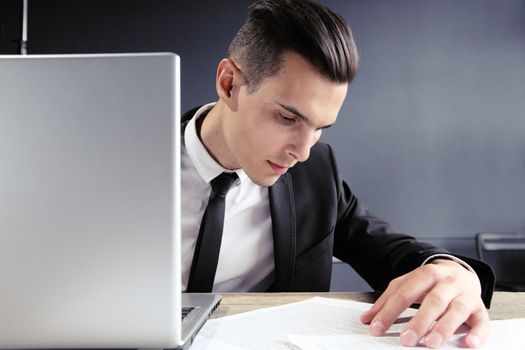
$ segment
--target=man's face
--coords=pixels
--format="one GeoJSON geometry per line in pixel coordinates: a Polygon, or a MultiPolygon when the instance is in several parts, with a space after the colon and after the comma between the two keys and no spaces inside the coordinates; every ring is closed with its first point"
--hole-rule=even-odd
{"type": "Polygon", "coordinates": [[[323,129],[334,123],[346,95],[348,84],[333,83],[324,77],[300,56],[294,53],[284,53],[281,70],[275,75],[264,79],[259,85],[256,91],[248,93],[246,84],[241,87],[238,96],[237,107],[225,121],[225,141],[231,154],[236,161],[236,167],[241,167],[256,184],[263,186],[272,186],[281,175],[296,164],[307,160],[312,146],[319,140],[323,129]]]}

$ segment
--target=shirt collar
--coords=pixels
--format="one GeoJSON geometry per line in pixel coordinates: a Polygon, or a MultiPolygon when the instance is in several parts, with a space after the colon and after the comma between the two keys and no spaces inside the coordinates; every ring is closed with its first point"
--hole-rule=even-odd
{"type": "Polygon", "coordinates": [[[233,171],[225,168],[215,161],[205,148],[197,134],[196,123],[197,119],[207,114],[213,107],[217,103],[213,102],[200,107],[187,125],[184,132],[184,141],[187,152],[197,172],[204,181],[208,183],[223,172],[233,172],[237,173],[240,182],[247,178],[246,173],[241,169],[237,169],[233,171]]]}

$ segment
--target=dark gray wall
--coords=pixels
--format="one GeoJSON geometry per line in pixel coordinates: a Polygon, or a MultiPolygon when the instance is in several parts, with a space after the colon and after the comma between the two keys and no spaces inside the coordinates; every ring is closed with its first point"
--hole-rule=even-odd
{"type": "MultiPolygon", "coordinates": [[[[322,1],[341,13],[350,21],[362,56],[360,73],[351,87],[336,127],[330,129],[321,139],[334,145],[342,172],[349,181],[354,191],[372,210],[392,223],[400,230],[459,253],[474,255],[474,234],[480,231],[509,231],[525,229],[525,2],[521,0],[450,0],[432,1],[410,0],[360,0],[344,1],[326,0],[322,1]]],[[[30,0],[29,53],[57,53],[174,51],[182,56],[183,85],[182,100],[184,109],[215,99],[214,82],[216,63],[226,54],[226,46],[242,22],[250,1],[86,0],[30,0]]],[[[349,288],[336,279],[334,289],[349,288]]]]}
{"type": "Polygon", "coordinates": [[[401,229],[423,237],[463,237],[487,230],[505,231],[525,228],[525,2],[518,0],[425,1],[411,0],[397,1],[338,2],[341,11],[350,18],[362,56],[361,69],[339,118],[338,127],[330,131],[326,139],[331,141],[345,161],[341,161],[341,170],[348,175],[354,189],[366,203],[401,229]]]}
{"type": "Polygon", "coordinates": [[[16,54],[20,52],[20,47],[22,31],[22,0],[0,0],[0,54],[16,54]]]}
{"type": "Polygon", "coordinates": [[[215,73],[218,61],[226,55],[227,46],[244,20],[250,1],[244,0],[213,1],[149,0],[48,0],[42,1],[29,0],[29,53],[74,53],[168,51],[178,53],[181,57],[182,79],[182,110],[216,99],[214,88],[215,73]]]}

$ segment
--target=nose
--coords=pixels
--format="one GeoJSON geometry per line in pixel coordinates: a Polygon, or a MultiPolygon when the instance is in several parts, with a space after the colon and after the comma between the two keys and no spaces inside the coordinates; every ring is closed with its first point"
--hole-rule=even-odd
{"type": "Polygon", "coordinates": [[[302,162],[306,161],[309,157],[310,150],[309,149],[300,149],[302,150],[297,149],[288,152],[293,158],[296,162],[302,162]]]}
{"type": "Polygon", "coordinates": [[[319,139],[319,131],[309,132],[301,133],[289,147],[289,153],[296,161],[301,162],[306,161],[309,157],[311,148],[319,139]]]}

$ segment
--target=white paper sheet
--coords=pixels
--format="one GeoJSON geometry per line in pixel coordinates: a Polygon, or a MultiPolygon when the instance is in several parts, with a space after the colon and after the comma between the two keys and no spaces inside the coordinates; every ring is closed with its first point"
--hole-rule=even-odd
{"type": "MultiPolygon", "coordinates": [[[[298,349],[288,340],[288,335],[313,335],[328,336],[354,334],[368,335],[368,327],[359,321],[359,316],[371,307],[371,304],[351,301],[315,297],[311,299],[299,302],[257,310],[241,314],[209,320],[201,330],[192,346],[192,350],[211,349],[215,350],[228,349],[234,350],[241,349],[253,349],[257,350],[268,349],[298,349]]],[[[406,316],[415,310],[411,310],[402,316],[406,316]]]]}
{"type": "MultiPolygon", "coordinates": [[[[374,337],[367,335],[314,336],[291,335],[289,337],[291,343],[301,350],[326,350],[324,349],[337,350],[359,349],[366,350],[401,349],[405,350],[408,349],[400,344],[398,335],[379,337],[374,337]]],[[[486,344],[478,349],[489,350],[525,350],[525,339],[521,334],[525,328],[525,319],[514,319],[512,320],[505,320],[491,321],[491,334],[486,344]]],[[[451,340],[442,347],[443,350],[463,348],[460,339],[465,333],[464,331],[453,336],[451,340]]]]}
{"type": "MultiPolygon", "coordinates": [[[[233,350],[247,349],[262,350],[272,349],[279,350],[319,350],[358,349],[363,350],[408,349],[400,344],[399,335],[404,326],[404,322],[399,322],[391,327],[383,337],[374,337],[368,334],[368,326],[361,323],[358,317],[373,304],[342,300],[316,297],[304,301],[262,309],[226,317],[209,320],[201,330],[195,340],[191,350],[220,350],[224,349],[233,350]]],[[[525,338],[522,334],[525,327],[525,318],[515,320],[491,321],[492,331],[484,350],[525,350],[525,338]]],[[[464,326],[442,349],[461,349],[460,338],[468,329],[464,326]]],[[[417,311],[411,308],[401,315],[400,321],[408,322],[408,318],[417,311]]]]}

